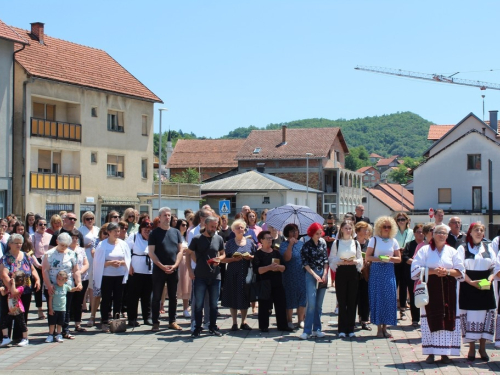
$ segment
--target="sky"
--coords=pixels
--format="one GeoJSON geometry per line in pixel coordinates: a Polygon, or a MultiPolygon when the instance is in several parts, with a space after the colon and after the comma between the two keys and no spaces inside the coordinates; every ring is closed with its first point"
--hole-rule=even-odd
{"type": "Polygon", "coordinates": [[[353,67],[361,65],[449,75],[458,72],[454,77],[500,84],[500,51],[498,47],[498,32],[500,20],[500,2],[490,0],[476,1],[454,0],[426,1],[297,0],[233,1],[187,0],[172,1],[88,0],[79,2],[47,0],[40,7],[40,1],[24,0],[22,7],[15,0],[0,0],[0,19],[9,25],[29,29],[31,22],[44,22],[46,35],[105,50],[165,102],[155,105],[155,131],[159,129],[158,108],[169,108],[162,116],[163,131],[169,128],[212,138],[219,137],[238,127],[257,126],[309,118],[350,119],[411,111],[436,124],[455,124],[471,112],[482,118],[482,95],[485,95],[486,120],[489,110],[500,110],[500,91],[453,85],[358,71],[353,67]]]}

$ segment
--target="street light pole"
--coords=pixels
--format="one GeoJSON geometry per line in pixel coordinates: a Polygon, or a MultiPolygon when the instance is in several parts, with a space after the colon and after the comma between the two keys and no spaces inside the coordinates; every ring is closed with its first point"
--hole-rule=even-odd
{"type": "MultiPolygon", "coordinates": [[[[363,173],[368,176],[369,180],[368,188],[373,188],[373,184],[374,172],[370,172],[366,171],[363,173]]],[[[370,194],[371,194],[368,190],[367,201],[367,207],[368,215],[370,215],[370,201],[371,199],[370,194]]]]}
{"type": "Polygon", "coordinates": [[[306,153],[306,206],[309,207],[309,156],[313,156],[313,154],[311,153],[306,153]]]}
{"type": "Polygon", "coordinates": [[[162,112],[164,111],[168,111],[168,109],[166,108],[159,108],[160,119],[160,123],[159,144],[159,180],[158,201],[158,211],[161,207],[162,183],[162,176],[161,169],[162,163],[161,159],[162,151],[162,112]]]}

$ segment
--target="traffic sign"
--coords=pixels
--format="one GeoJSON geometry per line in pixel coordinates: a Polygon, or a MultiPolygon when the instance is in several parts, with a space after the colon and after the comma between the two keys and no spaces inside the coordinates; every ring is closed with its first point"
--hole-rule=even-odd
{"type": "Polygon", "coordinates": [[[433,208],[429,208],[428,213],[431,219],[433,218],[434,214],[434,210],[433,208]]]}
{"type": "Polygon", "coordinates": [[[230,200],[223,200],[219,201],[219,215],[229,215],[230,213],[230,200]]]}

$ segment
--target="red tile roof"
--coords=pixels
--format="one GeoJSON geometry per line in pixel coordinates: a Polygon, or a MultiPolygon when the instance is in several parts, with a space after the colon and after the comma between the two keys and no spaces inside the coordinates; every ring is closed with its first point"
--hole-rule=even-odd
{"type": "Polygon", "coordinates": [[[242,147],[236,155],[236,160],[287,159],[306,159],[306,153],[312,153],[314,158],[327,157],[329,152],[333,145],[337,137],[343,148],[345,153],[348,153],[348,148],[340,129],[336,127],[334,128],[294,128],[286,130],[286,144],[282,144],[282,130],[254,130],[250,133],[242,147]],[[253,153],[257,148],[261,148],[258,153],[253,153]]]}
{"type": "Polygon", "coordinates": [[[387,166],[393,162],[397,159],[398,155],[394,155],[396,156],[392,156],[389,158],[385,158],[381,159],[377,162],[376,166],[387,166]]]}
{"type": "Polygon", "coordinates": [[[430,125],[430,126],[427,139],[430,140],[434,141],[438,140],[443,136],[451,129],[456,125],[430,125]]]}
{"type": "Polygon", "coordinates": [[[25,39],[14,30],[10,27],[0,20],[0,39],[5,39],[14,42],[22,44],[29,44],[28,40],[25,39]]]}
{"type": "Polygon", "coordinates": [[[375,171],[377,170],[372,166],[365,166],[367,167],[363,167],[357,170],[356,172],[361,173],[363,173],[371,169],[373,169],[375,171]]]}
{"type": "Polygon", "coordinates": [[[114,59],[104,51],[44,35],[44,44],[40,43],[29,31],[13,27],[11,28],[31,43],[26,48],[15,55],[17,61],[30,75],[34,76],[114,93],[132,97],[142,100],[162,103],[161,99],[152,92],[114,59]]]}
{"type": "Polygon", "coordinates": [[[375,153],[372,153],[368,156],[371,158],[381,158],[383,157],[375,153]]]}
{"type": "Polygon", "coordinates": [[[386,183],[382,184],[378,184],[375,188],[370,189],[366,188],[364,189],[375,198],[395,212],[402,211],[412,211],[414,208],[414,196],[405,188],[401,185],[397,184],[391,184],[386,183]]]}
{"type": "Polygon", "coordinates": [[[246,139],[230,139],[208,140],[185,140],[179,139],[171,156],[167,163],[167,168],[207,168],[235,168],[239,165],[235,160],[235,156],[242,146],[246,139]]]}

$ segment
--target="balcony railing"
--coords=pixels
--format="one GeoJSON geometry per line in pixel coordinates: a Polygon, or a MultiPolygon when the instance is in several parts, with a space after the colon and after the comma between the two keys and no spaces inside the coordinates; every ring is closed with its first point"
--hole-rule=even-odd
{"type": "Polygon", "coordinates": [[[81,125],[67,122],[61,122],[35,118],[31,117],[31,136],[48,138],[60,140],[65,140],[70,141],[81,142],[81,125]]]}
{"type": "Polygon", "coordinates": [[[31,189],[48,190],[70,191],[74,191],[76,192],[81,190],[81,175],[62,174],[50,173],[43,173],[31,172],[31,180],[30,185],[31,189]]]}

